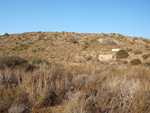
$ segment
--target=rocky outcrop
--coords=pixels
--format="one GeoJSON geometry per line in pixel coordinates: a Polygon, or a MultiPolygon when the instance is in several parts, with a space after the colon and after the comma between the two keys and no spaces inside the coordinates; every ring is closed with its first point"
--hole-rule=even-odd
{"type": "Polygon", "coordinates": [[[99,61],[109,61],[113,59],[113,55],[109,54],[105,55],[98,55],[98,57],[99,61]]]}

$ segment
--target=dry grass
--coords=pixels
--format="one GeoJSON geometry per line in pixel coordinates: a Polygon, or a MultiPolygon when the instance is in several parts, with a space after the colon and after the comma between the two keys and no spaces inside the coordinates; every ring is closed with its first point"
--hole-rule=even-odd
{"type": "Polygon", "coordinates": [[[150,113],[150,85],[149,87],[150,77],[149,62],[150,58],[148,57],[149,53],[145,45],[148,45],[148,40],[141,38],[130,37],[117,34],[92,34],[60,32],[31,32],[33,33],[13,34],[9,34],[9,36],[0,36],[0,56],[11,55],[17,55],[27,60],[28,62],[10,66],[6,64],[12,61],[12,65],[16,63],[12,58],[6,59],[8,62],[1,61],[5,64],[0,71],[0,113],[71,113],[140,113],[150,113]],[[115,55],[117,53],[112,53],[111,49],[118,48],[126,50],[128,46],[133,51],[128,51],[129,56],[125,60],[123,59],[119,60],[115,59],[111,62],[99,62],[96,57],[100,54],[111,54],[115,55]],[[143,64],[131,66],[129,62],[133,59],[140,59],[143,64]],[[135,55],[134,51],[141,50],[143,53],[135,55]],[[103,39],[107,41],[103,41],[99,42],[99,39],[103,39]],[[114,42],[109,42],[108,39],[110,39],[114,42]]]}
{"type": "Polygon", "coordinates": [[[32,112],[69,113],[85,113],[110,112],[115,113],[120,112],[124,113],[129,112],[149,112],[150,110],[149,103],[150,105],[150,95],[149,93],[150,89],[149,85],[150,77],[150,73],[149,69],[143,66],[132,67],[126,67],[112,66],[103,64],[99,65],[93,65],[89,66],[85,65],[80,65],[78,66],[60,63],[57,63],[49,65],[39,65],[39,68],[33,71],[26,72],[22,69],[9,69],[1,70],[0,77],[0,111],[2,112],[17,113],[25,111],[32,112]],[[18,82],[11,83],[6,86],[4,84],[4,78],[10,79],[11,78],[16,80],[18,82]]]}

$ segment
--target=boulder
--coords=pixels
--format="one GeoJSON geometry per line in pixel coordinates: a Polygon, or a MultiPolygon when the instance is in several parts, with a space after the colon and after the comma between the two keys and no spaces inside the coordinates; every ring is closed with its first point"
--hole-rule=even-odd
{"type": "Polygon", "coordinates": [[[105,55],[98,55],[98,57],[99,61],[109,61],[113,59],[113,55],[109,54],[105,55]]]}

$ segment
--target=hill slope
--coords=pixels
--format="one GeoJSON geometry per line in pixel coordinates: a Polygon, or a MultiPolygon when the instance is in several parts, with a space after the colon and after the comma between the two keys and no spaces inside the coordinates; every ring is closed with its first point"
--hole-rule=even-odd
{"type": "Polygon", "coordinates": [[[146,113],[150,113],[150,88],[149,84],[150,80],[150,40],[144,38],[130,37],[117,34],[92,34],[59,32],[30,32],[32,33],[15,34],[0,36],[0,113],[107,113],[138,113],[136,112],[146,113]]]}
{"type": "MultiPolygon", "coordinates": [[[[80,62],[84,62],[88,61],[97,62],[98,60],[98,55],[105,55],[110,54],[114,56],[115,56],[116,52],[112,52],[112,49],[123,49],[127,51],[130,55],[129,56],[126,60],[129,61],[133,59],[138,58],[143,62],[145,62],[149,60],[148,58],[145,59],[144,60],[142,56],[146,54],[150,54],[149,49],[150,51],[150,40],[149,40],[145,38],[141,38],[125,36],[118,34],[88,34],[82,33],[62,32],[29,32],[31,33],[14,34],[3,36],[0,37],[0,54],[1,56],[6,55],[18,55],[23,57],[30,56],[38,56],[48,60],[63,61],[80,62]]],[[[117,59],[113,59],[114,62],[117,59]]]]}

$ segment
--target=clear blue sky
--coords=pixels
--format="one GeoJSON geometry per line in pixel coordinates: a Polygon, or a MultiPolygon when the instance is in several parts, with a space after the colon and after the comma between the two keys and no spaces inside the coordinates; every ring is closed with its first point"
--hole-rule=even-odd
{"type": "Polygon", "coordinates": [[[0,36],[7,32],[11,34],[15,33],[19,33],[37,31],[59,31],[57,32],[64,31],[68,32],[89,33],[118,33],[131,36],[143,37],[150,38],[150,0],[0,0],[0,36]]]}

